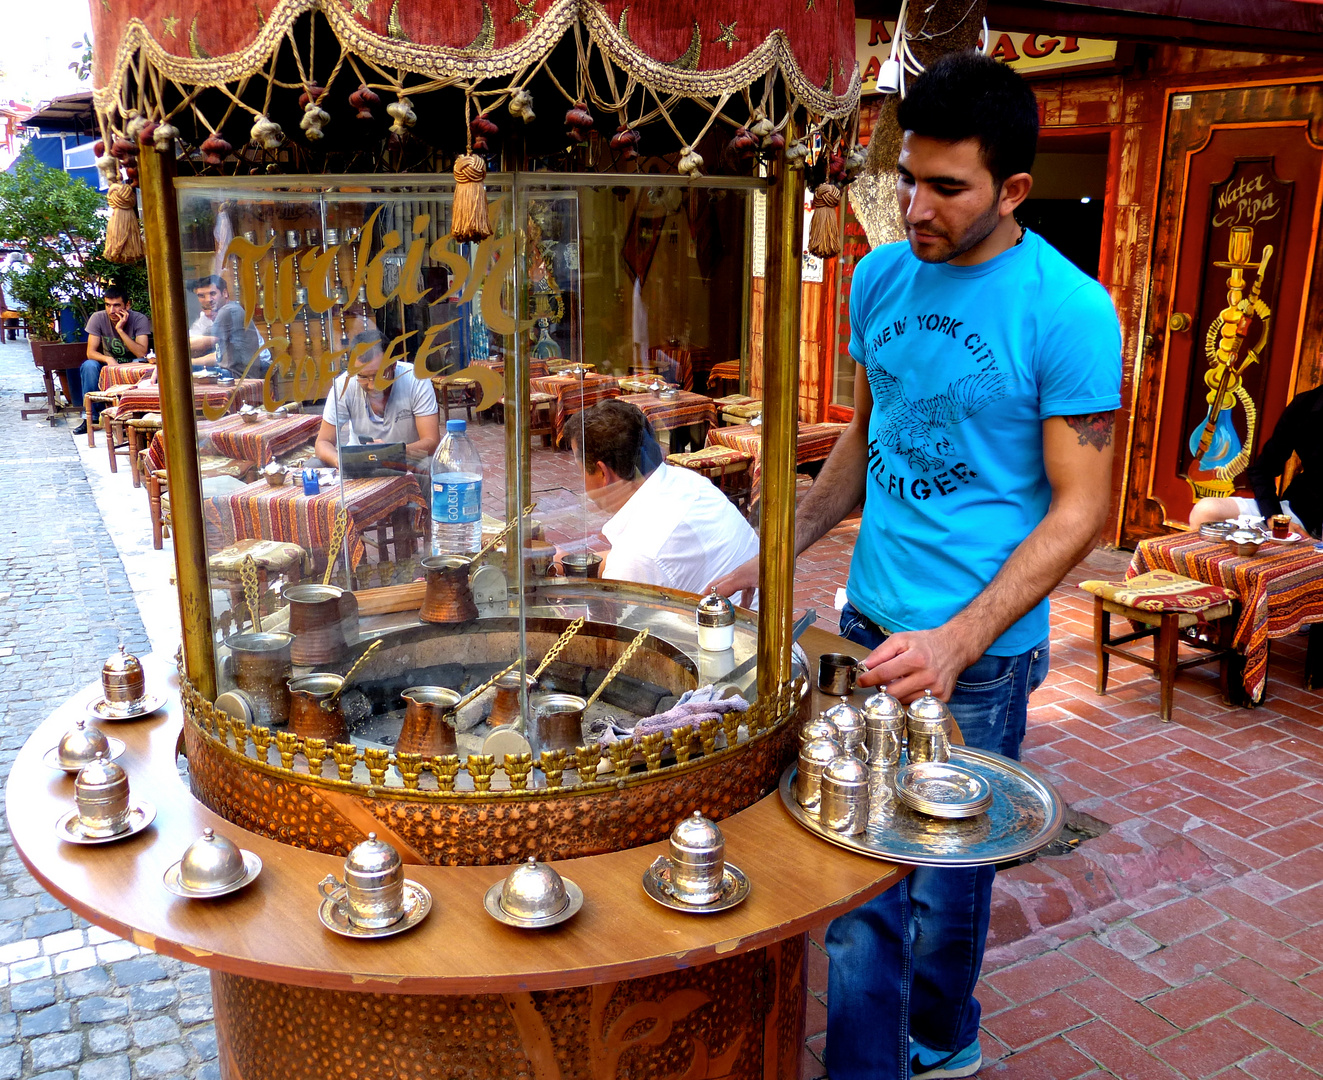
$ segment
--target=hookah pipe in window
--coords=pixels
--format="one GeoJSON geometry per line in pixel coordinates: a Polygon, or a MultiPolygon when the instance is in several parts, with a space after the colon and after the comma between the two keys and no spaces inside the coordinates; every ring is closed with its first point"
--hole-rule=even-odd
{"type": "MultiPolygon", "coordinates": [[[[339,251],[332,263],[334,278],[334,295],[339,318],[340,344],[342,348],[347,342],[346,310],[349,300],[348,292],[343,283],[339,262],[339,251]]],[[[338,229],[328,228],[325,237],[327,246],[336,246],[340,245],[340,233],[338,229]]]]}
{"type": "Polygon", "coordinates": [[[305,357],[312,358],[312,343],[309,312],[307,306],[308,293],[301,281],[297,254],[300,244],[301,236],[299,230],[286,230],[286,245],[295,256],[290,260],[294,271],[295,285],[294,293],[296,310],[301,316],[304,330],[305,350],[305,357]]]}
{"type": "MultiPolygon", "coordinates": [[[[319,326],[319,336],[318,340],[319,348],[323,355],[331,349],[331,341],[330,330],[325,312],[317,315],[319,326]]],[[[312,228],[305,231],[305,242],[310,248],[324,250],[324,246],[318,242],[318,229],[312,228]]]]}

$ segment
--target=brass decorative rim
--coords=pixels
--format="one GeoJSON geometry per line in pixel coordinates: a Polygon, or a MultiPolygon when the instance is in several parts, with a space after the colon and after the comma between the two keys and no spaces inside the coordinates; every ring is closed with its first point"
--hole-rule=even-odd
{"type": "Polygon", "coordinates": [[[659,733],[623,739],[609,747],[579,746],[572,753],[564,750],[543,751],[535,762],[531,753],[506,754],[501,764],[488,754],[425,756],[309,738],[248,723],[225,714],[204,698],[181,669],[181,697],[186,721],[214,752],[254,772],[310,786],[331,789],[370,798],[439,803],[540,800],[620,790],[718,764],[773,736],[791,721],[808,684],[802,677],[783,684],[774,700],[754,702],[747,711],[676,730],[670,737],[659,733]],[[508,776],[510,788],[493,790],[492,781],[498,767],[508,776]],[[360,765],[368,772],[367,784],[352,778],[360,765]],[[612,770],[598,775],[598,763],[605,758],[612,770]],[[402,786],[386,783],[392,769],[399,777],[402,786]],[[531,786],[535,769],[542,777],[542,786],[531,786]],[[747,727],[748,739],[738,741],[739,727],[747,727]],[[642,757],[643,770],[636,769],[638,755],[642,757]],[[572,770],[575,778],[568,782],[565,773],[572,770]],[[333,763],[336,775],[325,775],[333,763]]]}

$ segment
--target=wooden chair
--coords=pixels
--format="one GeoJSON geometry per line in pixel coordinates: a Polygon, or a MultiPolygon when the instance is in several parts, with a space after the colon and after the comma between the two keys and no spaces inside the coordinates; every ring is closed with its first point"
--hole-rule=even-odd
{"type": "Polygon", "coordinates": [[[465,379],[453,379],[446,382],[433,380],[437,391],[438,399],[446,421],[450,419],[451,408],[465,410],[469,422],[473,422],[473,410],[480,397],[479,386],[475,380],[465,379]]]}
{"type": "Polygon", "coordinates": [[[1185,668],[1218,660],[1223,699],[1229,696],[1228,675],[1230,658],[1236,653],[1232,645],[1235,627],[1236,596],[1228,590],[1164,571],[1152,571],[1121,582],[1089,580],[1078,586],[1094,596],[1094,638],[1097,670],[1096,693],[1106,694],[1110,656],[1115,655],[1154,671],[1160,683],[1159,720],[1171,721],[1175,677],[1185,668]],[[1142,628],[1115,637],[1111,635],[1111,615],[1121,615],[1142,628]],[[1155,639],[1152,659],[1124,646],[1148,637],[1155,639]],[[1199,651],[1194,656],[1178,660],[1178,647],[1181,642],[1199,651]]]}
{"type": "MultiPolygon", "coordinates": [[[[116,418],[113,408],[107,408],[101,413],[100,422],[105,438],[111,473],[117,473],[117,461],[119,456],[130,458],[131,450],[128,435],[128,418],[116,418]]],[[[92,428],[89,424],[88,432],[90,445],[92,428]]],[[[94,396],[89,394],[88,400],[94,396]]],[[[130,459],[131,470],[133,465],[130,459]]]]}

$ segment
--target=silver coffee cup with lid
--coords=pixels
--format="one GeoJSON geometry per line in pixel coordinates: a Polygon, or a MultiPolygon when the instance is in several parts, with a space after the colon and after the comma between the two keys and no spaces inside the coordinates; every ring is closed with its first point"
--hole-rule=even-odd
{"type": "Polygon", "coordinates": [[[846,835],[855,835],[865,832],[868,820],[870,768],[854,755],[842,755],[827,765],[822,776],[819,821],[825,827],[846,835]]]}
{"type": "Polygon", "coordinates": [[[110,759],[111,749],[108,737],[96,727],[88,727],[83,719],[75,721],[75,726],[62,737],[57,748],[57,759],[60,767],[66,769],[82,769],[100,756],[110,759]]]}
{"type": "Polygon", "coordinates": [[[352,849],[345,863],[343,882],[329,874],[318,884],[322,895],[344,903],[346,918],[357,927],[372,929],[387,927],[397,922],[404,915],[404,876],[402,862],[397,851],[388,844],[377,839],[375,832],[369,832],[367,839],[352,849]]]}
{"type": "Polygon", "coordinates": [[[140,660],[121,645],[117,653],[113,654],[104,662],[101,674],[104,696],[109,711],[119,714],[129,714],[140,706],[145,695],[145,673],[140,660]]]}
{"type": "Polygon", "coordinates": [[[839,743],[840,737],[838,729],[823,713],[816,718],[808,721],[801,726],[799,733],[799,741],[801,748],[807,743],[817,738],[825,738],[839,743]]]}
{"type": "Polygon", "coordinates": [[[826,720],[836,726],[839,736],[838,740],[844,753],[857,755],[866,760],[867,753],[865,746],[866,729],[863,714],[844,697],[840,702],[827,709],[823,715],[826,720]]]}
{"type": "Polygon", "coordinates": [[[736,617],[734,606],[728,598],[712,591],[697,603],[695,615],[698,644],[701,650],[709,652],[722,652],[733,648],[736,617]]]}
{"type": "Polygon", "coordinates": [[[883,689],[867,698],[864,705],[865,739],[869,754],[868,760],[870,765],[876,767],[893,767],[898,765],[905,739],[907,717],[905,709],[897,699],[883,689]]]}
{"type": "Polygon", "coordinates": [[[99,753],[91,763],[87,764],[76,776],[74,786],[75,799],[81,828],[84,834],[91,837],[108,837],[122,832],[128,826],[129,808],[129,783],[125,770],[99,753]]]}
{"type": "Polygon", "coordinates": [[[720,897],[725,871],[725,853],[724,838],[718,826],[699,811],[694,811],[693,815],[682,820],[675,828],[670,836],[671,884],[676,898],[684,902],[696,905],[708,904],[720,897]]]}
{"type": "Polygon", "coordinates": [[[949,709],[928,690],[918,699],[910,704],[907,711],[907,755],[910,763],[929,762],[943,763],[949,760],[949,739],[952,717],[949,709]]]}
{"type": "Polygon", "coordinates": [[[829,763],[843,753],[840,742],[826,738],[817,738],[806,743],[801,747],[796,775],[795,790],[796,799],[806,812],[816,813],[819,807],[821,795],[821,780],[824,769],[829,763]]]}

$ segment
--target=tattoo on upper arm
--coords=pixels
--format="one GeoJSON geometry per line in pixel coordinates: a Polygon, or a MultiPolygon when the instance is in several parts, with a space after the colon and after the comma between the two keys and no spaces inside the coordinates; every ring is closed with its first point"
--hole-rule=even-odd
{"type": "Polygon", "coordinates": [[[1091,445],[1100,452],[1107,446],[1111,445],[1114,419],[1113,412],[1101,412],[1088,414],[1062,417],[1066,423],[1077,433],[1080,446],[1091,445]]]}

